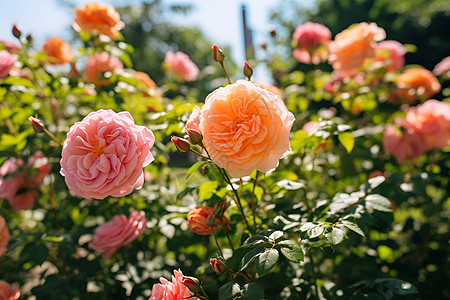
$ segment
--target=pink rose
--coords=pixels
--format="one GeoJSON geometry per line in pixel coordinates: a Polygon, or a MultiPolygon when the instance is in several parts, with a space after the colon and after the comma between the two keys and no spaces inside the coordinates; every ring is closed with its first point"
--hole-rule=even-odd
{"type": "Polygon", "coordinates": [[[435,66],[432,72],[437,76],[439,76],[449,71],[450,69],[450,56],[449,56],[445,58],[435,66]]]}
{"type": "Polygon", "coordinates": [[[198,106],[194,106],[193,111],[188,120],[183,130],[183,132],[187,132],[187,130],[188,130],[200,133],[200,131],[199,127],[201,110],[198,106]]]}
{"type": "Polygon", "coordinates": [[[434,149],[434,148],[441,149],[450,145],[450,103],[438,101],[438,100],[431,99],[426,101],[422,104],[415,107],[411,107],[407,112],[403,126],[416,134],[421,136],[422,141],[424,142],[422,146],[427,150],[434,149]]]}
{"type": "Polygon", "coordinates": [[[108,196],[120,197],[129,194],[135,189],[141,188],[144,180],[143,167],[147,166],[154,159],[149,149],[154,145],[155,138],[152,132],[144,126],[135,125],[133,118],[128,112],[115,113],[111,110],[100,110],[96,112],[92,112],[81,121],[76,123],[71,127],[63,146],[61,162],[61,172],[70,190],[83,197],[90,198],[102,199],[108,196]]]}
{"type": "Polygon", "coordinates": [[[133,211],[130,215],[129,219],[124,215],[117,215],[110,221],[99,226],[95,230],[92,242],[89,244],[89,248],[99,251],[102,251],[105,258],[110,258],[115,251],[121,247],[130,243],[143,234],[147,221],[144,211],[133,211]]]}
{"type": "Polygon", "coordinates": [[[382,141],[385,151],[389,153],[395,157],[398,163],[401,163],[407,159],[413,159],[420,156],[425,152],[422,146],[423,142],[420,137],[420,136],[413,133],[403,132],[399,131],[394,125],[388,124],[386,126],[382,141]]]}
{"type": "Polygon", "coordinates": [[[16,53],[20,51],[20,47],[14,42],[2,40],[0,40],[0,46],[1,44],[4,48],[6,50],[11,53],[16,53]]]}
{"type": "Polygon", "coordinates": [[[0,197],[7,199],[13,211],[16,212],[23,209],[32,209],[37,195],[37,189],[42,183],[45,177],[49,174],[51,167],[41,151],[38,151],[30,156],[27,164],[24,169],[23,162],[21,159],[11,158],[4,162],[0,169],[0,197]]]}
{"type": "Polygon", "coordinates": [[[85,73],[87,82],[93,83],[97,86],[106,86],[110,84],[109,80],[104,78],[103,73],[108,72],[113,72],[117,70],[123,69],[123,65],[121,61],[117,58],[109,55],[107,52],[103,51],[104,52],[97,53],[93,56],[89,58],[86,64],[86,68],[85,73]]]}
{"type": "Polygon", "coordinates": [[[11,69],[13,68],[14,64],[17,60],[17,56],[12,54],[6,50],[0,50],[0,79],[4,78],[8,76],[11,69]]]}
{"type": "Polygon", "coordinates": [[[307,22],[303,24],[298,26],[293,34],[293,39],[297,44],[297,48],[293,52],[293,56],[300,62],[304,63],[308,63],[318,64],[321,62],[326,60],[327,56],[327,52],[326,47],[331,37],[331,31],[325,26],[321,24],[311,22],[307,22]]]}
{"type": "MultiPolygon", "coordinates": [[[[9,231],[6,225],[6,223],[3,217],[1,215],[0,218],[0,257],[6,253],[7,251],[7,246],[10,236],[9,231]]],[[[1,295],[1,287],[0,289],[0,297],[1,295]]],[[[1,296],[0,299],[2,299],[1,296]]]]}
{"type": "Polygon", "coordinates": [[[295,119],[292,113],[288,111],[282,99],[274,94],[249,81],[239,80],[237,82],[218,89],[208,95],[201,110],[199,127],[203,137],[203,143],[210,155],[213,162],[220,167],[227,169],[232,177],[241,177],[249,175],[256,169],[262,172],[266,172],[277,167],[279,159],[290,153],[289,133],[295,119]]]}
{"type": "Polygon", "coordinates": [[[198,298],[193,296],[194,294],[182,283],[183,275],[181,270],[174,270],[174,275],[172,275],[172,282],[171,282],[164,278],[160,277],[160,284],[154,284],[152,289],[152,293],[149,300],[182,300],[187,299],[198,300],[198,298]]]}
{"type": "Polygon", "coordinates": [[[186,54],[179,51],[173,53],[172,51],[168,51],[165,56],[164,63],[165,66],[168,70],[170,74],[175,77],[178,81],[182,82],[186,81],[188,82],[196,80],[198,75],[199,71],[198,67],[189,58],[186,54]]]}
{"type": "Polygon", "coordinates": [[[10,284],[4,281],[0,281],[0,300],[15,300],[19,299],[20,295],[20,290],[16,287],[11,287],[10,284]]]}
{"type": "Polygon", "coordinates": [[[404,56],[407,52],[405,47],[400,43],[396,41],[393,40],[383,41],[377,44],[375,51],[376,58],[373,60],[383,62],[386,68],[387,72],[390,72],[398,70],[403,67],[405,61],[404,56]]]}
{"type": "Polygon", "coordinates": [[[375,57],[375,52],[376,42],[382,40],[386,37],[385,31],[374,23],[369,23],[363,22],[352,26],[337,34],[334,40],[327,45],[330,53],[329,57],[329,61],[332,65],[334,69],[344,76],[350,76],[356,74],[359,68],[362,67],[366,59],[375,57]]]}

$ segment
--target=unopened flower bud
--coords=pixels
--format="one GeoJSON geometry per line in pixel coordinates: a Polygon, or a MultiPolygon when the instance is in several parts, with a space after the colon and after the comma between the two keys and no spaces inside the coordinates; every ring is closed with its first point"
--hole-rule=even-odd
{"type": "Polygon", "coordinates": [[[42,121],[39,119],[31,116],[28,118],[31,123],[32,123],[33,128],[36,133],[43,132],[44,130],[44,125],[42,121]]]}
{"type": "Polygon", "coordinates": [[[30,34],[29,33],[26,37],[26,39],[28,43],[32,43],[33,39],[33,36],[30,34]]]}
{"type": "Polygon", "coordinates": [[[220,202],[215,204],[214,209],[214,215],[219,218],[223,215],[228,206],[227,202],[228,201],[224,200],[220,202]]]}
{"type": "Polygon", "coordinates": [[[275,27],[273,26],[272,25],[269,29],[270,34],[272,38],[275,38],[277,34],[276,31],[275,27]]]}
{"type": "Polygon", "coordinates": [[[218,275],[222,274],[223,272],[222,264],[224,264],[224,262],[223,258],[219,257],[217,259],[213,258],[210,259],[210,264],[213,271],[218,275]]]}
{"type": "Polygon", "coordinates": [[[214,44],[213,45],[211,48],[213,52],[213,58],[216,62],[223,63],[225,56],[225,55],[222,49],[217,46],[218,45],[214,44]]]}
{"type": "Polygon", "coordinates": [[[21,32],[15,24],[14,23],[12,30],[12,32],[13,36],[17,38],[18,40],[21,36],[21,32]]]}
{"type": "Polygon", "coordinates": [[[249,65],[247,61],[244,61],[244,67],[243,72],[246,77],[250,80],[250,79],[253,74],[253,70],[251,66],[249,65]]]}
{"type": "Polygon", "coordinates": [[[208,226],[213,227],[214,227],[216,222],[216,218],[214,214],[212,214],[208,216],[206,221],[208,226]]]}
{"type": "Polygon", "coordinates": [[[183,276],[183,277],[181,280],[181,281],[189,290],[195,294],[198,294],[202,292],[201,284],[197,278],[188,276],[183,276]]]}
{"type": "Polygon", "coordinates": [[[175,145],[177,149],[179,152],[184,153],[188,152],[190,149],[190,142],[185,139],[174,136],[172,136],[171,140],[175,145]]]}
{"type": "Polygon", "coordinates": [[[201,145],[202,141],[203,141],[203,137],[201,133],[194,130],[193,130],[186,128],[186,130],[188,134],[189,140],[190,140],[192,144],[197,145],[201,145]]]}

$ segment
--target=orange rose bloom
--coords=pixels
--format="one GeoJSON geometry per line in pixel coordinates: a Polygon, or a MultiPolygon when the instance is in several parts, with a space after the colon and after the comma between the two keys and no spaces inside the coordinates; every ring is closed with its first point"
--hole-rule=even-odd
{"type": "MultiPolygon", "coordinates": [[[[208,235],[212,234],[212,229],[207,223],[207,218],[214,215],[214,209],[206,206],[202,206],[194,209],[189,212],[187,217],[189,226],[192,232],[201,235],[208,235]]],[[[222,214],[222,220],[224,224],[226,231],[231,223],[226,216],[222,214]]],[[[221,223],[220,219],[216,217],[215,219],[214,230],[216,230],[221,223]]]]}
{"type": "Polygon", "coordinates": [[[295,119],[294,115],[289,112],[281,98],[257,85],[245,80],[238,80],[237,82],[218,89],[208,95],[201,110],[199,129],[203,137],[203,143],[214,163],[228,171],[232,177],[241,177],[250,175],[256,169],[264,173],[277,167],[279,160],[290,152],[289,133],[295,119]]]}
{"type": "Polygon", "coordinates": [[[89,3],[83,7],[76,10],[76,14],[72,27],[77,31],[81,30],[90,32],[99,33],[107,36],[116,41],[118,35],[118,31],[124,27],[124,23],[120,21],[120,16],[118,12],[112,6],[104,4],[93,3],[89,3]]]}
{"type": "Polygon", "coordinates": [[[161,98],[162,96],[161,92],[154,81],[151,79],[149,75],[143,72],[137,71],[134,72],[134,77],[141,82],[148,88],[148,92],[143,93],[147,96],[153,96],[157,98],[161,98]]]}
{"type": "MultiPolygon", "coordinates": [[[[0,256],[4,255],[7,251],[7,246],[10,236],[6,223],[3,217],[1,215],[0,218],[0,256]]],[[[0,298],[1,300],[1,296],[0,298]]]]}
{"type": "Polygon", "coordinates": [[[0,299],[3,300],[15,300],[19,299],[20,295],[20,290],[17,288],[16,287],[12,288],[9,283],[8,283],[4,281],[0,281],[0,299]]]}
{"type": "Polygon", "coordinates": [[[414,104],[415,102],[424,100],[428,99],[435,94],[440,91],[441,87],[440,83],[434,75],[429,71],[423,68],[413,68],[406,70],[399,75],[396,80],[397,90],[397,94],[400,99],[401,100],[410,104],[414,104]]]}
{"type": "Polygon", "coordinates": [[[110,82],[108,79],[104,79],[103,74],[105,72],[113,72],[116,70],[123,69],[123,65],[119,59],[115,57],[111,56],[106,52],[97,53],[93,56],[88,59],[85,72],[87,82],[93,83],[97,86],[106,86],[110,84],[110,82]]]}
{"type": "Polygon", "coordinates": [[[332,65],[334,69],[344,76],[350,76],[356,74],[358,69],[362,66],[367,58],[373,58],[375,54],[376,41],[383,40],[386,36],[385,31],[374,23],[369,23],[363,22],[352,26],[336,35],[335,40],[329,43],[329,61],[332,65]]]}
{"type": "Polygon", "coordinates": [[[70,45],[68,43],[57,37],[54,37],[47,40],[44,45],[43,48],[45,55],[51,59],[47,62],[54,65],[63,64],[70,62],[73,58],[70,45]]]}

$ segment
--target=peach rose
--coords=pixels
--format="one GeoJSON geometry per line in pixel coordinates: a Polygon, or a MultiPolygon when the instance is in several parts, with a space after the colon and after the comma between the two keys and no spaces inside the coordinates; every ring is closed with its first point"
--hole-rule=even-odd
{"type": "Polygon", "coordinates": [[[208,95],[201,110],[199,129],[203,136],[203,143],[209,153],[213,162],[220,167],[227,169],[232,177],[241,177],[249,175],[256,169],[262,172],[267,172],[277,167],[279,159],[291,152],[289,141],[289,133],[295,119],[293,114],[289,112],[281,98],[251,82],[239,79],[237,82],[218,89],[208,95]]]}
{"type": "MultiPolygon", "coordinates": [[[[0,218],[0,257],[6,253],[7,251],[7,246],[10,236],[9,231],[6,225],[6,223],[3,217],[1,215],[0,218]]],[[[0,292],[0,297],[1,295],[1,291],[0,292]]],[[[0,298],[1,300],[1,296],[0,298]]]]}
{"type": "Polygon", "coordinates": [[[150,150],[154,143],[155,138],[152,132],[144,126],[135,125],[133,118],[128,112],[115,113],[111,110],[99,110],[88,115],[80,122],[75,123],[71,128],[63,145],[60,172],[65,178],[66,183],[70,190],[83,197],[90,198],[102,199],[108,196],[120,197],[129,194],[135,189],[141,188],[144,180],[142,169],[154,160],[150,150]]]}
{"type": "Polygon", "coordinates": [[[398,130],[394,125],[388,124],[386,126],[382,141],[385,151],[389,153],[395,157],[398,163],[401,163],[407,159],[413,159],[420,156],[425,152],[422,146],[423,142],[419,136],[413,133],[403,132],[398,130]]]}
{"type": "Polygon", "coordinates": [[[375,52],[376,42],[382,40],[386,37],[385,31],[374,23],[369,23],[363,22],[352,26],[336,35],[335,40],[328,44],[329,56],[329,61],[335,70],[345,76],[350,76],[357,73],[358,68],[362,67],[366,59],[375,57],[375,52]]]}
{"type": "Polygon", "coordinates": [[[70,45],[63,40],[57,37],[54,37],[47,40],[44,45],[43,48],[45,55],[49,57],[48,63],[55,65],[64,64],[70,62],[73,58],[70,45]]]}
{"type": "Polygon", "coordinates": [[[143,92],[147,96],[153,96],[159,98],[163,97],[162,96],[161,92],[154,81],[151,79],[149,75],[143,72],[138,71],[134,71],[134,76],[137,80],[141,82],[147,87],[148,91],[143,92]]]}
{"type": "Polygon", "coordinates": [[[152,293],[149,300],[182,300],[187,299],[198,300],[198,298],[193,296],[194,295],[187,287],[187,286],[182,283],[184,277],[181,270],[174,270],[174,275],[172,275],[171,282],[161,276],[160,280],[161,284],[154,284],[152,288],[152,293]]]}
{"type": "Polygon", "coordinates": [[[26,166],[23,166],[23,162],[21,159],[11,158],[4,162],[0,169],[0,197],[7,199],[13,211],[16,212],[23,209],[31,209],[37,196],[37,189],[41,184],[50,171],[51,167],[41,151],[39,151],[31,155],[26,166]]]}
{"type": "Polygon", "coordinates": [[[280,90],[275,86],[271,84],[261,83],[255,83],[253,84],[257,85],[262,88],[267,90],[267,91],[271,92],[275,95],[281,98],[282,98],[282,94],[280,90]]]}
{"type": "MultiPolygon", "coordinates": [[[[197,208],[193,209],[189,212],[187,217],[189,226],[191,231],[197,234],[202,235],[208,235],[212,234],[212,229],[207,223],[207,218],[214,215],[214,208],[205,206],[202,206],[197,208]]],[[[222,214],[222,220],[224,224],[225,228],[223,229],[227,230],[230,224],[230,222],[226,216],[222,214]]],[[[214,230],[216,230],[221,223],[220,219],[216,217],[215,219],[214,230]]]]}
{"type": "Polygon", "coordinates": [[[437,76],[443,75],[443,74],[448,72],[449,70],[450,72],[450,56],[445,57],[447,58],[442,59],[442,61],[437,64],[436,65],[433,70],[432,72],[437,76]]]}
{"type": "Polygon", "coordinates": [[[423,68],[412,68],[404,71],[397,77],[396,81],[397,89],[396,93],[398,97],[402,100],[407,103],[412,104],[418,101],[422,101],[434,95],[440,91],[441,87],[440,83],[434,75],[429,71],[423,68]]]}
{"type": "Polygon", "coordinates": [[[384,41],[377,44],[375,51],[375,55],[374,62],[381,61],[385,67],[387,72],[391,72],[396,71],[403,67],[405,61],[404,56],[407,52],[405,47],[397,41],[392,40],[384,41]]]}
{"type": "Polygon", "coordinates": [[[105,258],[110,258],[115,251],[133,241],[145,232],[147,220],[143,211],[133,211],[130,215],[129,219],[124,215],[115,215],[112,220],[99,226],[95,230],[92,242],[89,244],[89,248],[99,251],[102,251],[105,258]]]}
{"type": "Polygon", "coordinates": [[[4,281],[0,281],[0,300],[15,300],[19,299],[20,295],[20,290],[16,287],[11,287],[10,284],[4,281]]]}
{"type": "Polygon", "coordinates": [[[198,75],[199,71],[198,67],[189,58],[186,54],[179,51],[173,53],[172,51],[168,51],[165,56],[164,63],[165,67],[173,77],[177,80],[181,82],[187,81],[188,82],[196,80],[198,75]]]}
{"type": "Polygon", "coordinates": [[[200,133],[199,124],[200,124],[200,120],[201,110],[198,106],[194,106],[193,111],[188,120],[184,128],[183,127],[183,132],[187,134],[188,130],[200,133]]]}
{"type": "Polygon", "coordinates": [[[317,23],[309,22],[304,23],[304,24],[297,26],[294,33],[292,38],[297,44],[297,48],[293,52],[293,56],[300,62],[310,64],[308,63],[319,64],[327,59],[327,52],[326,47],[331,37],[331,31],[325,26],[321,24],[317,23]]]}
{"type": "Polygon", "coordinates": [[[103,75],[104,72],[113,72],[117,70],[123,69],[123,65],[121,61],[117,58],[109,55],[107,52],[103,51],[104,52],[97,53],[93,56],[89,58],[86,64],[86,68],[85,73],[87,82],[93,83],[97,86],[106,86],[110,84],[109,80],[104,78],[103,75]]]}
{"type": "Polygon", "coordinates": [[[12,54],[6,50],[0,50],[0,79],[7,77],[9,73],[14,66],[14,64],[17,60],[17,56],[12,54]]]}
{"type": "Polygon", "coordinates": [[[450,146],[450,103],[438,101],[438,100],[431,99],[426,101],[422,104],[408,109],[405,120],[402,124],[409,131],[421,136],[421,140],[425,143],[422,144],[426,151],[434,148],[441,149],[447,146],[450,146]]]}
{"type": "Polygon", "coordinates": [[[77,9],[74,21],[72,25],[75,30],[78,31],[82,30],[84,31],[103,34],[109,37],[113,40],[116,40],[118,36],[118,30],[120,30],[124,27],[124,23],[120,21],[120,16],[118,12],[111,6],[106,4],[90,3],[82,7],[77,9]]]}

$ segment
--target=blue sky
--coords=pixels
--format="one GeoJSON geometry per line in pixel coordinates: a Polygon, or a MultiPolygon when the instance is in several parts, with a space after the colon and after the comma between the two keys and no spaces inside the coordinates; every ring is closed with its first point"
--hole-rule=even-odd
{"type": "MultiPolygon", "coordinates": [[[[248,25],[253,29],[254,42],[257,46],[268,37],[267,32],[270,25],[269,15],[270,11],[275,8],[279,0],[164,0],[163,4],[193,4],[193,9],[188,15],[174,14],[167,15],[167,19],[175,23],[185,26],[196,26],[202,29],[207,38],[219,45],[229,45],[233,48],[231,56],[239,64],[244,61],[244,57],[241,14],[241,4],[245,4],[247,8],[248,25]]],[[[36,47],[40,48],[48,37],[57,36],[69,39],[71,30],[70,25],[73,20],[74,12],[66,6],[58,4],[58,0],[9,0],[0,2],[0,10],[2,14],[0,21],[0,40],[13,40],[11,29],[13,24],[17,24],[24,33],[32,33],[36,42],[36,47]]],[[[108,3],[117,6],[142,2],[138,0],[103,0],[98,2],[108,3]]],[[[68,2],[75,3],[79,7],[94,0],[72,0],[68,2]]],[[[268,75],[255,73],[256,78],[264,78],[268,75]]]]}

